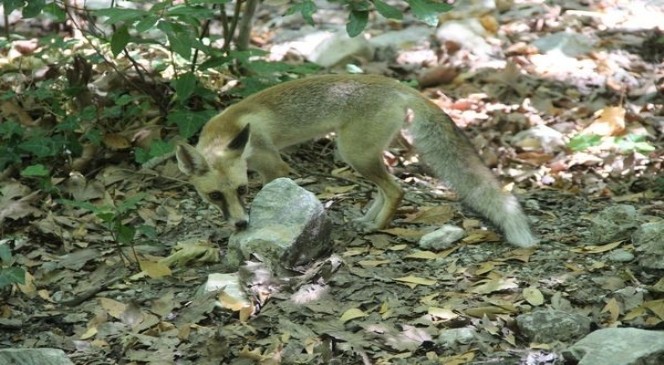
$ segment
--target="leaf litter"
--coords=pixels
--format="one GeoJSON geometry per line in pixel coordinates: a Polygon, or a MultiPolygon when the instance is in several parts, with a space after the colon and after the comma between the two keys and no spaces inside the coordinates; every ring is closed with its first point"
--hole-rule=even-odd
{"type": "MultiPolygon", "coordinates": [[[[660,57],[645,46],[654,37],[646,33],[629,34],[645,42],[634,50],[648,56],[643,63],[624,51],[635,44],[624,34],[604,32],[601,44],[591,43],[592,55],[575,59],[550,51],[537,51],[525,46],[517,29],[526,28],[543,36],[557,31],[556,23],[565,20],[550,7],[521,7],[499,19],[485,14],[479,20],[490,33],[501,25],[512,38],[506,48],[509,60],[499,69],[483,69],[463,47],[443,56],[452,67],[467,64],[462,73],[448,71],[437,74],[449,83],[424,91],[466,128],[485,159],[503,176],[514,181],[544,243],[535,250],[514,250],[500,243],[499,235],[448,198],[454,196],[417,171],[417,162],[393,154],[389,164],[402,169],[407,198],[392,227],[370,235],[340,229],[335,232],[335,250],[340,256],[321,261],[289,278],[275,277],[259,264],[248,264],[239,275],[249,297],[248,305],[225,292],[207,294],[199,289],[210,272],[225,272],[219,260],[230,232],[213,209],[204,206],[181,182],[175,163],[170,160],[149,170],[138,170],[120,158],[137,139],[149,139],[156,129],[132,128],[119,133],[111,128],[101,137],[108,157],[96,174],[72,175],[51,182],[71,199],[91,204],[88,209],[48,199],[35,184],[16,181],[3,182],[0,203],[1,244],[12,246],[13,261],[29,270],[25,283],[7,291],[0,304],[0,342],[30,346],[37,342],[67,350],[77,363],[106,364],[127,362],[152,364],[255,363],[415,363],[463,364],[495,358],[518,362],[515,351],[554,350],[554,344],[529,344],[513,327],[514,316],[544,305],[588,314],[598,325],[661,328],[664,319],[663,280],[632,261],[611,261],[606,254],[622,249],[634,254],[635,246],[624,240],[589,245],[585,237],[589,223],[584,218],[618,202],[632,202],[648,218],[662,215],[662,97],[651,93],[655,80],[661,80],[660,57]],[[417,250],[415,242],[434,227],[452,222],[467,230],[465,238],[449,250],[437,252],[417,250]],[[103,227],[105,219],[140,191],[146,195],[113,223],[138,229],[133,248],[123,245],[118,256],[113,231],[103,227]],[[442,330],[472,328],[481,341],[447,346],[436,338],[442,330]],[[547,126],[516,143],[508,137],[528,130],[530,125],[547,126]],[[520,15],[531,10],[545,12],[542,23],[536,24],[520,15]],[[591,86],[602,88],[604,93],[593,92],[591,86]]],[[[326,143],[309,143],[291,155],[296,170],[314,172],[307,185],[319,198],[334,201],[329,212],[340,228],[366,201],[366,185],[332,160],[326,143]]],[[[29,113],[15,103],[3,102],[3,113],[16,114],[23,125],[35,125],[29,113]]],[[[576,52],[588,52],[586,41],[567,35],[547,40],[573,42],[576,52]]],[[[572,26],[588,31],[581,21],[572,26]]]]}

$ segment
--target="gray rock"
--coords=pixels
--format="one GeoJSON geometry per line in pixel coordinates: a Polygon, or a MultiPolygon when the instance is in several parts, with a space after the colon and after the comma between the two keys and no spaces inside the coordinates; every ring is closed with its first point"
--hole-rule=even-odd
{"type": "Polygon", "coordinates": [[[447,348],[451,348],[461,344],[469,344],[476,340],[476,332],[473,328],[465,327],[463,328],[459,328],[442,330],[439,335],[437,339],[437,343],[447,348]]]}
{"type": "Polygon", "coordinates": [[[569,57],[576,57],[582,55],[591,51],[594,41],[587,36],[582,34],[566,31],[556,33],[540,38],[533,42],[533,45],[539,49],[543,53],[549,53],[558,52],[569,57]]]}
{"type": "Polygon", "coordinates": [[[592,220],[592,225],[590,228],[590,240],[595,243],[605,243],[628,238],[632,229],[638,227],[638,216],[635,207],[628,205],[620,204],[606,208],[599,213],[592,220]]]}
{"type": "Polygon", "coordinates": [[[607,256],[610,261],[617,262],[628,262],[633,260],[635,256],[630,252],[623,249],[617,249],[615,250],[610,252],[607,256]]]}
{"type": "Polygon", "coordinates": [[[522,333],[531,341],[535,342],[550,343],[556,341],[570,341],[587,334],[590,330],[591,319],[583,315],[552,309],[544,309],[536,311],[520,315],[516,318],[517,324],[522,333]]]}
{"type": "Polygon", "coordinates": [[[245,230],[236,232],[229,238],[228,251],[225,260],[231,269],[237,269],[241,262],[255,255],[267,263],[274,269],[283,267],[288,268],[313,260],[329,249],[331,224],[322,205],[312,193],[300,187],[289,178],[281,178],[273,181],[264,186],[252,203],[249,218],[249,227],[245,230]]]}
{"type": "Polygon", "coordinates": [[[629,328],[607,328],[593,332],[564,351],[563,355],[566,360],[571,360],[579,365],[659,365],[664,364],[664,332],[629,328]]]}
{"type": "Polygon", "coordinates": [[[418,243],[418,246],[423,249],[430,250],[443,250],[451,247],[453,243],[463,238],[465,234],[465,231],[459,227],[451,225],[443,225],[442,227],[421,237],[418,243]]]}
{"type": "Polygon", "coordinates": [[[74,363],[68,358],[63,350],[51,348],[16,348],[14,349],[0,349],[0,364],[27,365],[73,365],[74,363]]]}
{"type": "Polygon", "coordinates": [[[352,61],[356,58],[360,58],[369,61],[373,59],[374,50],[370,43],[361,35],[350,38],[345,30],[338,30],[329,37],[325,39],[307,55],[307,59],[323,67],[328,68],[341,65],[352,61]]]}
{"type": "Polygon", "coordinates": [[[639,256],[639,264],[650,269],[664,269],[664,221],[657,221],[659,222],[644,223],[636,230],[632,236],[632,241],[639,256]]]}

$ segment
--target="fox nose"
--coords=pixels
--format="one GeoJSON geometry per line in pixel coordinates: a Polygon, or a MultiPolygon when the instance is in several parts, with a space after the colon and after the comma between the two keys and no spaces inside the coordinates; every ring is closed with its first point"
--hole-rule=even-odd
{"type": "Polygon", "coordinates": [[[247,220],[240,220],[236,222],[235,223],[235,228],[238,230],[244,230],[248,225],[248,224],[247,220]]]}

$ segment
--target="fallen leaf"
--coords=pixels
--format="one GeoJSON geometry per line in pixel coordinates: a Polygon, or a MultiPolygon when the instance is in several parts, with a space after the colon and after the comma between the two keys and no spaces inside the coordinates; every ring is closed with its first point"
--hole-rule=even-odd
{"type": "Polygon", "coordinates": [[[532,287],[525,288],[522,293],[523,296],[526,301],[530,304],[534,306],[539,306],[543,304],[544,304],[544,297],[542,293],[538,288],[531,286],[532,287]]]}
{"type": "Polygon", "coordinates": [[[436,307],[429,307],[427,311],[429,315],[438,319],[447,320],[455,319],[455,318],[459,317],[459,315],[453,311],[449,309],[442,308],[436,307]]]}
{"type": "Polygon", "coordinates": [[[429,286],[434,285],[438,282],[435,280],[427,279],[410,275],[409,276],[398,278],[393,279],[398,282],[404,283],[412,288],[416,287],[418,285],[422,285],[429,286]]]}
{"type": "Polygon", "coordinates": [[[616,136],[622,134],[625,130],[625,109],[621,107],[605,107],[594,114],[598,117],[593,122],[581,131],[581,134],[590,135],[590,134],[602,136],[616,136]]]}
{"type": "Polygon", "coordinates": [[[509,290],[513,289],[518,288],[515,278],[500,278],[498,279],[484,280],[480,281],[481,284],[474,286],[471,292],[477,294],[487,294],[499,291],[509,290]]]}
{"type": "Polygon", "coordinates": [[[607,244],[598,246],[592,245],[576,248],[570,249],[570,251],[577,253],[588,254],[592,254],[601,253],[605,252],[610,251],[619,246],[625,241],[622,240],[611,243],[607,244]]]}
{"type": "Polygon", "coordinates": [[[391,260],[362,260],[357,262],[358,264],[364,268],[376,267],[387,264],[391,263],[391,260]]]}
{"type": "Polygon", "coordinates": [[[406,256],[403,258],[418,259],[429,260],[433,260],[439,258],[438,254],[435,253],[430,251],[424,251],[418,250],[406,256]]]}
{"type": "Polygon", "coordinates": [[[609,323],[614,323],[618,320],[621,310],[620,305],[616,299],[614,298],[610,298],[604,307],[601,312],[604,313],[609,313],[610,317],[609,319],[609,323]]]}
{"type": "Polygon", "coordinates": [[[340,318],[340,320],[344,323],[354,319],[359,318],[366,317],[367,315],[366,313],[361,310],[357,308],[352,308],[345,311],[340,318]]]}
{"type": "Polygon", "coordinates": [[[170,269],[167,265],[162,262],[146,261],[140,259],[139,263],[141,270],[145,272],[148,276],[154,279],[161,278],[161,277],[170,276],[172,273],[170,269]]]}

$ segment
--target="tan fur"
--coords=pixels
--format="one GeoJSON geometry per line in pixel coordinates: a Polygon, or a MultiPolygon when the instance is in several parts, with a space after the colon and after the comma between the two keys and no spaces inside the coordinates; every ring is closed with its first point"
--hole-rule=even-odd
{"type": "Polygon", "coordinates": [[[504,192],[492,173],[484,165],[469,141],[444,112],[413,89],[383,76],[330,75],[311,77],[284,83],[255,94],[232,106],[210,120],[204,127],[196,148],[186,145],[177,147],[178,164],[202,196],[224,210],[229,220],[239,228],[246,226],[247,215],[235,190],[247,183],[247,169],[258,171],[264,183],[288,174],[289,166],[282,160],[278,150],[335,131],[337,138],[337,145],[342,158],[358,172],[378,187],[378,195],[361,221],[370,229],[380,229],[388,225],[403,196],[403,190],[387,171],[382,160],[382,154],[406,120],[410,126],[418,152],[438,176],[455,189],[464,201],[503,230],[508,241],[517,246],[524,247],[535,245],[537,241],[530,232],[527,219],[513,195],[504,192]],[[223,203],[211,201],[210,192],[223,193],[223,203]]]}

